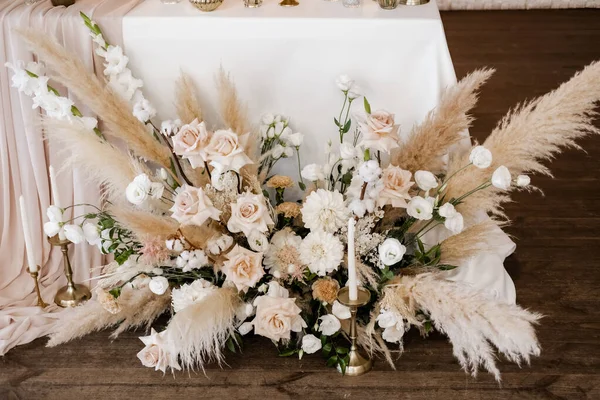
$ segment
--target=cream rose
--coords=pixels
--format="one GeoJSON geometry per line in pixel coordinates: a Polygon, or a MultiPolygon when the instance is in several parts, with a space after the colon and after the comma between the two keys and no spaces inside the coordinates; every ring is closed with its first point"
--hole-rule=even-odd
{"type": "Polygon", "coordinates": [[[264,274],[262,263],[263,254],[251,251],[237,245],[229,252],[225,256],[228,260],[224,262],[222,269],[226,276],[227,280],[233,283],[239,291],[246,292],[249,288],[254,287],[264,274]]]}
{"type": "Polygon", "coordinates": [[[363,135],[362,141],[358,144],[365,148],[369,148],[382,151],[388,153],[390,153],[392,149],[399,147],[398,143],[399,139],[397,132],[397,128],[394,124],[394,115],[384,110],[379,110],[367,115],[366,121],[360,124],[360,128],[363,135]]]}
{"type": "Polygon", "coordinates": [[[269,214],[269,211],[265,203],[264,195],[255,195],[248,192],[239,196],[236,202],[231,204],[231,216],[227,224],[228,230],[233,233],[243,232],[246,237],[250,237],[252,231],[257,230],[264,233],[268,231],[268,225],[273,225],[274,223],[269,214]]]}
{"type": "Polygon", "coordinates": [[[218,221],[221,212],[213,206],[211,200],[207,197],[202,188],[196,188],[185,184],[182,188],[178,188],[173,207],[170,210],[174,219],[184,225],[196,225],[200,226],[210,218],[218,221]]]}
{"type": "Polygon", "coordinates": [[[260,296],[253,302],[256,307],[256,316],[252,322],[256,334],[267,337],[274,341],[285,339],[289,340],[291,336],[291,332],[299,332],[307,326],[300,315],[301,310],[295,303],[295,298],[285,298],[265,296],[260,296]]]}
{"type": "Polygon", "coordinates": [[[154,368],[156,370],[160,370],[164,373],[168,367],[174,370],[181,370],[181,368],[177,361],[177,357],[175,356],[168,350],[164,336],[166,331],[158,333],[153,329],[151,329],[151,334],[148,336],[138,338],[143,342],[145,346],[137,355],[138,358],[144,366],[154,368]]]}
{"type": "Polygon", "coordinates": [[[193,168],[203,167],[205,162],[207,161],[207,153],[206,149],[210,142],[211,138],[211,133],[208,131],[204,122],[199,122],[196,118],[193,122],[182,126],[173,138],[173,149],[174,153],[188,159],[193,168]]]}
{"type": "Polygon", "coordinates": [[[383,188],[380,192],[377,201],[379,207],[390,204],[394,207],[399,207],[406,208],[408,203],[406,201],[412,199],[408,192],[414,183],[411,179],[412,176],[411,172],[390,164],[390,165],[383,170],[382,178],[383,188]]]}
{"type": "Polygon", "coordinates": [[[234,132],[230,130],[218,130],[213,135],[206,149],[208,160],[223,166],[225,170],[233,170],[237,172],[244,166],[252,163],[251,159],[244,153],[243,147],[240,143],[239,136],[234,132]]]}

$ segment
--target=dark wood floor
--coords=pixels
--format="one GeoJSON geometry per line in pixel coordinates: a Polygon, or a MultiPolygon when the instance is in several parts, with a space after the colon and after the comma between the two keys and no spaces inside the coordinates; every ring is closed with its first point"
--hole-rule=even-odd
{"type": "MultiPolygon", "coordinates": [[[[450,345],[439,335],[426,340],[411,334],[405,346],[407,350],[393,372],[384,362],[378,362],[373,372],[361,377],[343,377],[323,366],[320,357],[308,357],[300,361],[278,357],[268,341],[258,338],[248,339],[244,354],[228,357],[229,366],[222,369],[212,366],[206,376],[178,374],[176,378],[141,367],[135,355],[142,346],[135,333],[124,334],[117,342],[109,343],[106,332],[95,334],[76,342],[54,349],[44,348],[44,339],[16,349],[0,360],[0,399],[110,399],[135,397],[149,399],[226,398],[230,399],[267,398],[330,399],[334,398],[477,399],[600,399],[600,302],[598,298],[600,283],[600,189],[598,177],[600,170],[600,137],[582,142],[588,153],[568,152],[552,164],[556,179],[535,178],[534,183],[543,189],[547,195],[520,195],[507,211],[515,224],[507,230],[519,238],[517,253],[506,261],[506,266],[516,283],[519,304],[546,314],[538,331],[543,350],[541,357],[521,368],[502,361],[503,384],[501,389],[490,376],[483,374],[476,380],[464,375],[452,357],[450,345]]],[[[455,12],[443,14],[449,44],[458,76],[481,66],[494,66],[499,71],[485,89],[475,113],[478,120],[472,130],[474,136],[482,140],[509,107],[552,89],[592,60],[600,58],[600,11],[455,12]]]]}

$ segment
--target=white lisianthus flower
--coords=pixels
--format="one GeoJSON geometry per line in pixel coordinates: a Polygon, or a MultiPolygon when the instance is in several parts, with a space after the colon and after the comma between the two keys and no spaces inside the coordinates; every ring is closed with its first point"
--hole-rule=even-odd
{"type": "Polygon", "coordinates": [[[379,253],[379,258],[381,262],[384,266],[390,266],[395,264],[401,261],[406,252],[406,247],[402,245],[400,241],[394,238],[388,238],[381,244],[380,244],[378,249],[379,253]]]}
{"type": "Polygon", "coordinates": [[[526,187],[530,184],[531,180],[529,176],[525,175],[518,175],[516,181],[516,185],[519,187],[526,187]]]}
{"type": "Polygon", "coordinates": [[[340,157],[344,160],[349,160],[354,159],[361,156],[360,151],[360,150],[355,147],[350,143],[345,142],[340,145],[340,157]]]}
{"type": "Polygon", "coordinates": [[[408,215],[414,218],[421,220],[430,220],[433,216],[433,205],[434,199],[430,197],[426,198],[419,196],[414,196],[408,204],[407,211],[408,215]]]}
{"type": "Polygon", "coordinates": [[[493,159],[492,154],[489,150],[482,146],[477,146],[472,149],[469,157],[469,161],[474,165],[479,168],[483,169],[488,168],[491,164],[493,159]]]}
{"type": "Polygon", "coordinates": [[[319,275],[324,276],[333,271],[337,270],[342,261],[344,253],[344,246],[337,237],[330,233],[318,230],[310,233],[305,237],[300,246],[300,259],[303,264],[307,265],[310,271],[319,275]]]}
{"type": "Polygon", "coordinates": [[[182,272],[188,272],[194,269],[199,269],[209,264],[208,258],[203,250],[197,249],[195,250],[187,250],[182,252],[177,258],[176,263],[177,267],[182,269],[182,272]]]}
{"type": "Polygon", "coordinates": [[[385,309],[381,309],[379,314],[376,319],[376,321],[381,328],[387,328],[392,327],[402,321],[402,317],[395,313],[390,310],[385,309]]]}
{"type": "Polygon", "coordinates": [[[151,292],[157,295],[162,295],[166,292],[169,287],[169,284],[168,279],[162,276],[155,276],[153,277],[152,277],[148,285],[149,288],[151,292]]]}
{"type": "Polygon", "coordinates": [[[272,156],[274,159],[278,159],[282,157],[284,153],[285,149],[282,145],[278,144],[273,148],[272,152],[272,156]]]}
{"type": "Polygon", "coordinates": [[[507,190],[510,188],[512,179],[510,172],[507,167],[502,165],[495,170],[492,176],[491,181],[492,185],[497,188],[503,190],[507,190]]]}
{"type": "Polygon", "coordinates": [[[251,322],[244,322],[238,327],[238,331],[240,334],[240,335],[244,336],[250,332],[253,328],[253,326],[251,322]]]}
{"type": "Polygon", "coordinates": [[[415,172],[414,177],[417,184],[420,189],[426,192],[437,187],[438,183],[437,179],[434,174],[428,171],[418,170],[420,171],[415,172]]]}
{"type": "Polygon", "coordinates": [[[313,231],[318,230],[322,230],[333,233],[346,224],[348,219],[349,213],[344,203],[343,195],[337,191],[333,192],[322,189],[318,189],[310,194],[306,199],[301,210],[303,220],[306,227],[313,231]]]}
{"type": "Polygon", "coordinates": [[[303,351],[307,354],[312,354],[318,351],[322,348],[322,344],[320,339],[315,336],[311,334],[307,334],[302,337],[302,342],[301,347],[303,351]]]}
{"type": "Polygon", "coordinates": [[[90,245],[95,246],[99,245],[101,241],[99,227],[95,223],[86,222],[83,226],[83,231],[85,239],[90,245]]]}
{"type": "Polygon", "coordinates": [[[378,180],[382,173],[382,170],[376,160],[370,160],[365,162],[361,163],[358,169],[358,173],[361,178],[364,182],[370,183],[378,180]]]}
{"type": "Polygon", "coordinates": [[[363,96],[362,88],[359,86],[355,84],[353,84],[350,88],[348,92],[348,98],[351,100],[355,100],[355,99],[360,97],[363,96]]]}
{"type": "Polygon", "coordinates": [[[177,288],[172,290],[172,304],[173,308],[176,313],[191,305],[192,305],[201,301],[207,296],[214,292],[215,286],[210,282],[204,279],[198,279],[189,284],[184,284],[177,288]]]}
{"type": "Polygon", "coordinates": [[[287,141],[293,146],[297,148],[301,146],[303,142],[304,136],[302,133],[298,132],[292,134],[287,137],[287,141]]]}
{"type": "Polygon", "coordinates": [[[339,320],[343,320],[351,318],[351,313],[350,308],[342,304],[339,301],[335,300],[332,306],[332,312],[339,320]]]}
{"type": "Polygon", "coordinates": [[[133,109],[133,114],[139,121],[144,123],[156,116],[156,110],[147,99],[142,98],[134,104],[133,109]]]}
{"type": "Polygon", "coordinates": [[[75,244],[78,244],[82,242],[85,238],[83,230],[80,225],[72,224],[67,224],[63,226],[65,238],[75,244]]]}
{"type": "Polygon", "coordinates": [[[268,113],[263,115],[261,120],[262,124],[267,125],[267,126],[272,124],[275,120],[275,118],[273,114],[268,113]]]}
{"type": "Polygon", "coordinates": [[[233,242],[233,238],[228,235],[224,234],[216,238],[209,240],[206,247],[209,253],[213,255],[218,255],[232,246],[233,242]]]}
{"type": "Polygon", "coordinates": [[[47,216],[49,220],[48,222],[44,223],[43,229],[45,234],[49,237],[54,237],[52,236],[58,235],[61,240],[65,239],[63,226],[65,221],[64,220],[64,215],[62,209],[54,205],[50,205],[47,210],[47,216]]]}
{"type": "Polygon", "coordinates": [[[302,169],[301,174],[303,178],[313,182],[323,180],[324,178],[324,174],[323,169],[320,165],[316,164],[308,164],[302,169]]]}
{"type": "Polygon", "coordinates": [[[393,343],[400,343],[402,340],[404,333],[404,328],[403,324],[399,324],[398,325],[394,326],[386,328],[384,330],[382,333],[382,337],[386,342],[393,343]],[[397,326],[400,325],[402,326],[399,330],[397,326]]]}
{"type": "Polygon", "coordinates": [[[256,230],[252,230],[249,235],[247,239],[248,239],[248,243],[251,249],[257,252],[261,252],[262,253],[266,252],[269,248],[269,241],[267,237],[262,233],[256,230]]]}
{"type": "Polygon", "coordinates": [[[326,314],[319,318],[321,321],[319,325],[319,330],[322,334],[326,336],[330,336],[338,332],[341,328],[341,324],[337,317],[332,314],[326,314]]]}
{"type": "Polygon", "coordinates": [[[284,147],[284,151],[283,156],[284,158],[288,158],[293,156],[293,149],[290,147],[284,147]]]}
{"type": "Polygon", "coordinates": [[[352,87],[354,85],[354,81],[347,75],[341,75],[336,79],[336,83],[339,89],[345,92],[349,91],[352,87]]]}
{"type": "Polygon", "coordinates": [[[148,176],[145,174],[141,174],[136,176],[132,182],[127,186],[126,191],[126,197],[129,202],[135,205],[140,205],[145,202],[149,195],[150,190],[152,183],[148,176]]]}
{"type": "Polygon", "coordinates": [[[444,224],[446,228],[455,234],[460,233],[464,228],[464,221],[463,217],[460,213],[456,211],[454,206],[450,203],[446,203],[438,209],[438,213],[440,216],[445,218],[444,224]]]}

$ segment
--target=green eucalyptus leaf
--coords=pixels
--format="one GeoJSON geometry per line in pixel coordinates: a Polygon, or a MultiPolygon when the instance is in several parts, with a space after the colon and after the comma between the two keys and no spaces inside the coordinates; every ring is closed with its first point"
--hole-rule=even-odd
{"type": "Polygon", "coordinates": [[[371,114],[371,108],[370,104],[367,99],[366,97],[363,97],[364,108],[366,113],[369,114],[371,114]]]}

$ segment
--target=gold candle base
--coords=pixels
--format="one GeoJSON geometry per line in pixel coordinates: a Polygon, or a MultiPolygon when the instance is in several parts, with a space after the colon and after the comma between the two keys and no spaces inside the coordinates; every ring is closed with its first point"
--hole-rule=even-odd
{"type": "MultiPolygon", "coordinates": [[[[356,316],[358,307],[364,306],[369,302],[371,295],[369,291],[363,288],[358,288],[358,293],[357,300],[350,300],[349,295],[349,287],[343,287],[338,293],[338,301],[342,304],[350,308],[351,314],[350,329],[349,336],[351,341],[351,345],[349,353],[349,361],[344,374],[351,376],[359,376],[371,370],[373,365],[373,360],[363,357],[359,352],[356,345],[357,337],[357,325],[356,316]]],[[[341,369],[338,365],[338,370],[341,374],[341,369]]]]}
{"type": "Polygon", "coordinates": [[[68,255],[68,246],[71,242],[67,239],[61,240],[58,235],[48,238],[49,243],[55,246],[60,246],[63,254],[63,260],[65,275],[67,279],[68,285],[58,290],[54,300],[55,304],[61,307],[74,307],[90,299],[91,297],[91,292],[86,286],[74,283],[72,277],[72,269],[68,255]]]}
{"type": "Polygon", "coordinates": [[[280,6],[289,7],[294,7],[299,5],[300,4],[298,1],[294,0],[284,0],[279,3],[280,6]]]}
{"type": "Polygon", "coordinates": [[[399,4],[404,5],[413,6],[418,5],[422,5],[426,4],[430,2],[430,0],[399,0],[399,4]]]}
{"type": "MultiPolygon", "coordinates": [[[[41,307],[42,309],[47,308],[48,304],[44,302],[40,291],[38,277],[39,274],[38,271],[32,272],[30,270],[30,274],[33,279],[35,283],[35,290],[37,295],[38,303],[37,301],[37,306],[41,307]]],[[[38,269],[39,271],[39,267],[38,265],[38,269]]]]}

